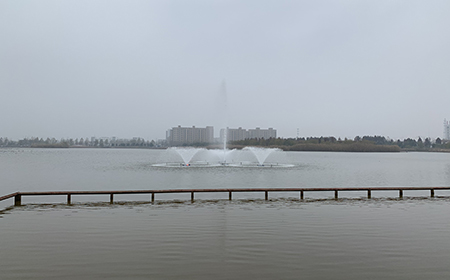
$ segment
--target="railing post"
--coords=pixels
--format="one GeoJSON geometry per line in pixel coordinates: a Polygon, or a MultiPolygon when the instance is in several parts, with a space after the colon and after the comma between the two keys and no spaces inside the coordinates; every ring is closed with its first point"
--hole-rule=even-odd
{"type": "Polygon", "coordinates": [[[335,190],[335,199],[338,199],[338,190],[335,190]]]}
{"type": "Polygon", "coordinates": [[[434,197],[435,194],[434,189],[430,189],[430,196],[433,197],[434,197]]]}
{"type": "Polygon", "coordinates": [[[194,192],[191,192],[191,202],[194,202],[194,192]]]}
{"type": "Polygon", "coordinates": [[[21,206],[21,196],[22,195],[19,194],[15,195],[14,200],[14,205],[17,206],[21,206]]]}
{"type": "Polygon", "coordinates": [[[303,200],[304,198],[304,191],[302,191],[304,190],[300,191],[300,199],[303,200]]]}
{"type": "Polygon", "coordinates": [[[399,198],[403,198],[403,190],[399,190],[399,198]]]}
{"type": "Polygon", "coordinates": [[[111,193],[110,196],[110,204],[113,204],[113,200],[114,194],[111,193]]]}
{"type": "Polygon", "coordinates": [[[268,200],[268,191],[265,191],[265,200],[268,200]]]}
{"type": "Polygon", "coordinates": [[[371,190],[367,190],[367,198],[370,199],[371,199],[371,190]]]}
{"type": "Polygon", "coordinates": [[[71,203],[71,194],[68,194],[67,197],[67,204],[70,205],[71,203]]]}
{"type": "Polygon", "coordinates": [[[229,200],[232,200],[232,191],[229,191],[229,200]]]}
{"type": "Polygon", "coordinates": [[[151,193],[151,202],[154,203],[155,197],[155,193],[151,193]]]}

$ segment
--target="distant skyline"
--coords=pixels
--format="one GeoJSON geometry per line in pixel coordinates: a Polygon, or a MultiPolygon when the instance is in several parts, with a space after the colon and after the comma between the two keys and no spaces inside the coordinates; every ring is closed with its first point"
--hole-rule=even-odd
{"type": "Polygon", "coordinates": [[[443,119],[450,120],[450,36],[448,30],[450,23],[450,1],[383,0],[379,1],[254,1],[148,1],[82,0],[54,1],[6,0],[0,2],[0,137],[19,139],[27,137],[53,137],[57,138],[104,137],[164,139],[166,130],[175,126],[214,126],[216,138],[221,127],[275,128],[279,137],[296,137],[298,128],[300,137],[329,136],[352,139],[356,136],[379,135],[393,139],[443,137],[443,119]]]}

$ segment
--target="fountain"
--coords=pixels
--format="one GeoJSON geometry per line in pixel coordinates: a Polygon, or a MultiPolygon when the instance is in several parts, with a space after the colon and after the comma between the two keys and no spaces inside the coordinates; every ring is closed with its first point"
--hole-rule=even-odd
{"type": "Polygon", "coordinates": [[[172,147],[167,149],[169,150],[167,151],[173,151],[175,152],[182,158],[183,162],[182,164],[181,162],[181,166],[190,166],[191,163],[190,163],[194,156],[200,151],[206,149],[192,148],[178,148],[172,147]]]}
{"type": "Polygon", "coordinates": [[[234,149],[232,150],[227,149],[224,143],[224,149],[212,149],[184,147],[171,147],[166,150],[166,158],[174,161],[154,164],[153,166],[166,167],[256,167],[292,167],[293,165],[276,162],[267,162],[267,159],[273,155],[278,155],[278,160],[283,153],[280,149],[274,148],[246,147],[241,150],[234,149]]]}
{"type": "Polygon", "coordinates": [[[208,159],[213,161],[218,159],[218,163],[223,166],[226,166],[233,162],[233,160],[238,152],[234,148],[233,150],[223,149],[224,150],[217,149],[213,149],[207,151],[208,154],[206,156],[208,159]]]}
{"type": "Polygon", "coordinates": [[[227,136],[228,132],[227,121],[227,94],[225,81],[223,81],[220,90],[219,98],[220,100],[220,105],[218,109],[217,115],[222,118],[222,122],[221,126],[225,128],[223,138],[223,149],[214,149],[208,150],[204,148],[182,147],[176,147],[168,148],[166,156],[167,160],[175,160],[175,162],[167,162],[155,164],[153,166],[176,167],[261,167],[289,167],[294,165],[276,163],[270,162],[266,162],[269,157],[274,154],[283,154],[280,149],[273,148],[251,147],[246,147],[241,150],[234,149],[232,150],[227,149],[227,136]]]}
{"type": "Polygon", "coordinates": [[[277,151],[281,151],[280,149],[276,148],[270,148],[252,147],[246,147],[242,150],[247,151],[251,151],[257,159],[259,166],[264,166],[264,163],[270,154],[277,151]]]}

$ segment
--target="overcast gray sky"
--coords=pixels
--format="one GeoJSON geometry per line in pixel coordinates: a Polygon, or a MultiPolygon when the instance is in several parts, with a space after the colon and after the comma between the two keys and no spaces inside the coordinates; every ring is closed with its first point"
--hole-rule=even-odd
{"type": "Polygon", "coordinates": [[[298,128],[301,136],[329,136],[353,138],[358,135],[383,135],[391,138],[442,137],[444,117],[450,120],[450,1],[375,0],[367,1],[310,0],[306,1],[216,1],[212,0],[196,1],[145,1],[79,0],[53,1],[1,0],[0,8],[0,138],[42,137],[69,138],[114,136],[125,138],[137,136],[152,139],[164,138],[166,129],[175,126],[215,126],[216,135],[224,122],[230,127],[261,128],[274,127],[280,137],[296,137],[298,128]],[[222,110],[224,99],[223,81],[226,85],[226,113],[222,110]]]}

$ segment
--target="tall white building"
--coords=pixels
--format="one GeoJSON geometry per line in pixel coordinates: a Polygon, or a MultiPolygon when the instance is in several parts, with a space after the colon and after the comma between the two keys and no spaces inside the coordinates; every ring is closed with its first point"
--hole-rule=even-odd
{"type": "MultiPolygon", "coordinates": [[[[276,138],[276,130],[272,128],[264,129],[262,129],[258,127],[254,129],[242,129],[242,127],[240,127],[236,129],[231,128],[227,128],[227,129],[226,133],[227,141],[238,141],[246,139],[252,139],[254,138],[259,139],[263,139],[276,138]]],[[[220,138],[222,143],[224,141],[225,133],[225,129],[221,129],[220,134],[220,138]]]]}
{"type": "Polygon", "coordinates": [[[450,140],[450,122],[445,119],[444,120],[444,132],[443,139],[446,140],[450,140]]]}
{"type": "Polygon", "coordinates": [[[205,128],[201,128],[193,126],[191,127],[185,127],[177,126],[179,127],[174,127],[166,132],[166,140],[170,146],[174,146],[187,145],[197,143],[214,143],[214,129],[212,126],[208,126],[205,128]]]}

